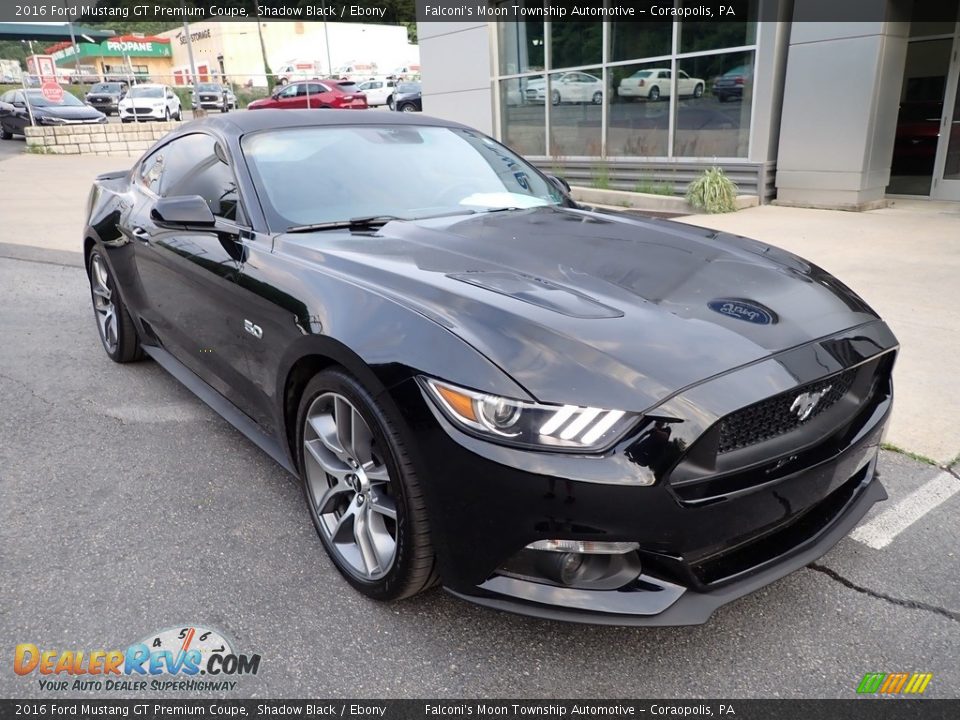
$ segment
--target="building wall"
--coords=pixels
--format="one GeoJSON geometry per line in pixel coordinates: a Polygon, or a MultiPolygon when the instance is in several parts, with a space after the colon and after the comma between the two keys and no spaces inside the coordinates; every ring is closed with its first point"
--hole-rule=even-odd
{"type": "Polygon", "coordinates": [[[420,47],[422,71],[423,107],[425,113],[469,125],[489,134],[494,131],[493,102],[491,87],[491,62],[490,29],[487,23],[449,22],[430,22],[418,24],[418,39],[420,47]]]}
{"type": "MultiPolygon", "coordinates": [[[[910,23],[896,18],[888,22],[794,23],[791,32],[780,133],[777,181],[779,203],[860,209],[882,202],[888,184],[910,23]],[[826,72],[827,68],[842,68],[843,72],[826,72]]],[[[804,0],[798,0],[797,10],[802,12],[804,0]]]]}

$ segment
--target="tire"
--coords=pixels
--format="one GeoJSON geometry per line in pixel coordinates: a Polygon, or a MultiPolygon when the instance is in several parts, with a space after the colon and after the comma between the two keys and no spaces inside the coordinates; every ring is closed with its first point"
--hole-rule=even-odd
{"type": "Polygon", "coordinates": [[[704,93],[704,86],[701,84],[697,84],[694,89],[693,96],[696,100],[702,97],[704,93]]]}
{"type": "Polygon", "coordinates": [[[182,107],[178,108],[177,112],[174,118],[177,122],[181,122],[182,120],[182,107]]]}
{"type": "Polygon", "coordinates": [[[13,134],[4,128],[0,127],[0,139],[9,140],[13,139],[13,134]]]}
{"type": "Polygon", "coordinates": [[[598,91],[593,94],[592,101],[593,105],[598,105],[602,104],[603,96],[602,91],[598,91]]]}
{"type": "Polygon", "coordinates": [[[401,112],[416,112],[417,110],[415,103],[403,103],[399,108],[401,112]]]}
{"type": "Polygon", "coordinates": [[[229,112],[229,105],[228,103],[224,103],[224,104],[221,108],[221,113],[225,113],[229,112]]]}
{"type": "Polygon", "coordinates": [[[126,363],[136,361],[144,356],[135,327],[118,292],[108,264],[98,250],[94,249],[89,255],[87,265],[93,307],[100,339],[105,352],[115,363],[126,363]]]}
{"type": "Polygon", "coordinates": [[[555,106],[559,105],[562,101],[561,95],[558,90],[553,90],[551,96],[551,103],[555,106]]]}
{"type": "Polygon", "coordinates": [[[163,121],[166,122],[170,122],[171,118],[171,114],[168,106],[165,110],[163,121]]]}
{"type": "Polygon", "coordinates": [[[717,96],[718,102],[722,103],[726,103],[728,101],[729,97],[725,94],[717,94],[717,96]]]}
{"type": "Polygon", "coordinates": [[[278,79],[276,84],[279,86],[285,86],[287,83],[287,79],[283,78],[279,78],[281,79],[278,79]]]}
{"type": "Polygon", "coordinates": [[[648,96],[648,100],[652,102],[657,102],[660,98],[660,92],[659,87],[655,86],[650,89],[648,96]]]}
{"type": "Polygon", "coordinates": [[[297,454],[305,499],[314,525],[331,560],[350,585],[368,597],[381,601],[397,600],[420,593],[438,581],[422,489],[391,410],[381,409],[366,388],[342,369],[326,369],[314,377],[303,392],[297,415],[297,454]],[[348,436],[337,431],[338,426],[351,428],[348,436]],[[359,441],[355,428],[364,427],[359,441]],[[336,478],[325,467],[338,474],[336,478]]]}

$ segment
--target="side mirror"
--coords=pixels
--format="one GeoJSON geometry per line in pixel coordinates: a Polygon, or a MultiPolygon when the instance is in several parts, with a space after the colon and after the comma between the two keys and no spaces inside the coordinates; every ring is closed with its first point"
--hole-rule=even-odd
{"type": "Polygon", "coordinates": [[[157,201],[151,212],[152,219],[162,227],[179,227],[184,226],[198,228],[212,228],[215,224],[215,218],[205,200],[199,195],[172,197],[162,198],[157,201]]]}
{"type": "Polygon", "coordinates": [[[564,179],[560,177],[551,174],[547,174],[546,177],[558,188],[563,192],[568,195],[570,194],[571,188],[568,182],[564,179]]]}

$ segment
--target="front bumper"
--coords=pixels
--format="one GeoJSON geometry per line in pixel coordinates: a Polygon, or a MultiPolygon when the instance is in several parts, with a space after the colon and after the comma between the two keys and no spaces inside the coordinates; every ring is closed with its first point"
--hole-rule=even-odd
{"type": "Polygon", "coordinates": [[[670,479],[671,469],[663,467],[646,487],[633,479],[640,476],[637,434],[627,437],[613,450],[600,457],[525,452],[491,444],[458,431],[420,393],[413,380],[392,388],[392,395],[417,437],[416,450],[443,586],[454,595],[485,606],[530,615],[578,622],[626,625],[678,625],[704,623],[717,608],[797,570],[822,556],[853,528],[874,503],[887,497],[876,472],[877,456],[893,400],[889,376],[896,341],[882,323],[806,346],[693,387],[665,403],[696,409],[699,437],[730,411],[763,397],[743,396],[752,388],[767,394],[780,383],[788,390],[817,377],[833,362],[836,373],[854,362],[882,364],[884,376],[871,400],[829,438],[796,450],[763,458],[764,465],[751,465],[748,474],[763,478],[749,488],[710,478],[696,481],[712,491],[699,496],[670,479]],[[567,587],[511,571],[510,561],[531,542],[556,539],[638,543],[642,575],[614,590],[567,587]],[[868,359],[854,357],[858,347],[875,354],[868,359]]]}
{"type": "Polygon", "coordinates": [[[137,108],[125,107],[119,109],[119,115],[122,120],[161,120],[165,119],[166,106],[158,108],[147,108],[141,107],[137,108]]]}

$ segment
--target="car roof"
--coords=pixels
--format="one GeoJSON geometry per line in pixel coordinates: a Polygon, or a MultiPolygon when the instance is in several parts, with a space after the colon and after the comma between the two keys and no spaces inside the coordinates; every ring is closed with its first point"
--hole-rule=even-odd
{"type": "Polygon", "coordinates": [[[325,109],[321,111],[314,109],[259,109],[239,111],[225,116],[211,116],[183,124],[182,131],[188,132],[206,127],[226,135],[243,134],[261,130],[279,128],[339,126],[349,125],[362,126],[434,126],[471,129],[459,123],[421,115],[407,113],[369,112],[354,110],[325,109]]]}

